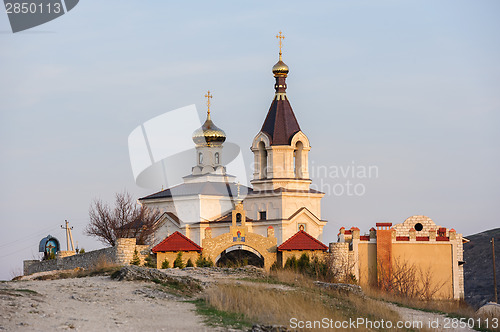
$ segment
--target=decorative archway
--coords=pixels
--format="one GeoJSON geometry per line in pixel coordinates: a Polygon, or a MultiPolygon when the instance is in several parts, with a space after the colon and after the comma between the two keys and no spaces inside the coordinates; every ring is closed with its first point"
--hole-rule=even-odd
{"type": "Polygon", "coordinates": [[[251,265],[259,267],[264,267],[264,259],[262,255],[256,250],[246,245],[238,244],[239,245],[234,245],[225,250],[218,255],[215,262],[216,266],[230,266],[251,265]]]}
{"type": "Polygon", "coordinates": [[[213,262],[217,262],[220,259],[221,255],[231,248],[237,248],[234,250],[243,250],[258,254],[263,260],[263,266],[267,271],[276,262],[277,256],[276,257],[277,240],[273,232],[269,232],[267,237],[247,231],[247,226],[230,226],[230,232],[222,234],[214,238],[206,238],[202,240],[203,254],[206,258],[211,258],[213,262]],[[233,236],[239,232],[245,236],[233,236]]]}

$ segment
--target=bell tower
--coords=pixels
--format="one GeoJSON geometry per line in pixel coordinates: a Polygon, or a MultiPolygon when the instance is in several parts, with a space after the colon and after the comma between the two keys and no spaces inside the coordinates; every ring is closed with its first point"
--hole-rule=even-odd
{"type": "Polygon", "coordinates": [[[280,188],[296,190],[309,190],[310,183],[308,167],[308,155],[310,148],[309,140],[301,130],[286,93],[286,79],[290,69],[282,60],[282,41],[285,37],[280,33],[276,36],[279,40],[279,61],[271,68],[275,78],[275,95],[261,130],[254,139],[251,148],[254,155],[254,168],[252,184],[255,190],[274,190],[280,188]]]}

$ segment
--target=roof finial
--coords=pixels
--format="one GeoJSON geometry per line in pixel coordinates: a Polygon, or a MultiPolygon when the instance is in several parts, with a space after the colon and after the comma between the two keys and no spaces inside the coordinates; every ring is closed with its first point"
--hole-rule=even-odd
{"type": "Polygon", "coordinates": [[[209,89],[207,93],[205,96],[207,99],[207,108],[208,106],[207,115],[207,119],[210,120],[210,99],[213,98],[213,95],[211,95],[209,89]]]}
{"type": "Polygon", "coordinates": [[[277,40],[278,38],[279,40],[279,60],[282,60],[282,40],[285,39],[285,36],[281,34],[283,33],[280,30],[278,35],[276,35],[277,40]]]}

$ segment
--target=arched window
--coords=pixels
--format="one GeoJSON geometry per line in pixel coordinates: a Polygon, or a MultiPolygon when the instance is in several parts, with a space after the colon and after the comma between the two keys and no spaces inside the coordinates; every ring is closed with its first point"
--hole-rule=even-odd
{"type": "Polygon", "coordinates": [[[203,162],[203,154],[200,152],[198,155],[198,163],[201,165],[203,162]]]}
{"type": "Polygon", "coordinates": [[[220,164],[220,157],[218,152],[216,152],[215,155],[215,163],[216,165],[220,164]]]}
{"type": "Polygon", "coordinates": [[[237,224],[241,224],[241,221],[242,217],[241,213],[237,213],[236,216],[236,220],[237,224]]]}
{"type": "Polygon", "coordinates": [[[263,179],[267,178],[267,150],[266,150],[264,142],[260,142],[259,145],[259,151],[260,161],[259,159],[260,165],[260,170],[259,175],[260,173],[260,178],[263,179]]]}
{"type": "Polygon", "coordinates": [[[296,178],[302,178],[302,161],[303,143],[299,141],[296,144],[294,152],[294,173],[296,178]]]}

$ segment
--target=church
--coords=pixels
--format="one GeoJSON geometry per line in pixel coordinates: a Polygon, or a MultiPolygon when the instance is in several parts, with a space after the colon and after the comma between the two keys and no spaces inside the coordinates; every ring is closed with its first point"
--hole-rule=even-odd
{"type": "Polygon", "coordinates": [[[321,218],[321,200],[325,194],[311,188],[312,181],[309,177],[309,154],[311,147],[308,137],[301,129],[286,92],[289,68],[282,59],[281,44],[283,37],[280,33],[277,37],[280,43],[279,60],[272,68],[275,94],[261,128],[253,139],[250,147],[254,157],[252,187],[240,185],[234,176],[228,174],[222,160],[226,135],[212,120],[210,106],[210,90],[206,95],[208,108],[206,122],[192,134],[196,152],[191,173],[183,177],[183,183],[139,199],[140,203],[151,208],[159,209],[162,213],[152,246],[159,269],[165,260],[172,263],[181,251],[184,263],[189,259],[194,263],[200,256],[222,266],[229,261],[242,261],[269,269],[274,265],[283,267],[288,258],[298,258],[303,254],[327,260],[330,269],[335,270],[341,280],[358,283],[362,286],[380,286],[392,289],[398,288],[396,277],[404,272],[413,272],[413,293],[429,298],[458,299],[464,298],[463,265],[463,244],[469,242],[454,230],[439,226],[428,217],[420,215],[408,217],[402,224],[379,223],[364,236],[356,226],[348,230],[343,227],[339,230],[338,241],[327,246],[322,241],[323,229],[327,222],[321,218]]]}
{"type": "Polygon", "coordinates": [[[282,59],[281,42],[284,36],[277,36],[280,42],[279,60],[272,68],[275,81],[275,95],[261,128],[250,145],[254,156],[252,187],[240,185],[232,175],[228,174],[222,163],[226,133],[212,121],[210,106],[210,90],[206,96],[208,108],[206,122],[191,135],[196,148],[194,164],[190,174],[183,177],[183,183],[139,199],[140,203],[148,207],[159,209],[162,213],[159,229],[155,235],[153,252],[162,253],[184,251],[187,258],[190,251],[199,252],[216,263],[227,254],[245,255],[258,261],[260,265],[268,268],[279,260],[280,246],[286,243],[288,250],[304,250],[324,252],[328,249],[321,241],[326,221],[321,219],[321,199],[325,194],[310,188],[311,182],[308,170],[308,160],[311,147],[307,136],[301,129],[286,93],[289,69],[282,59]],[[169,237],[175,235],[175,239],[169,237]]]}

